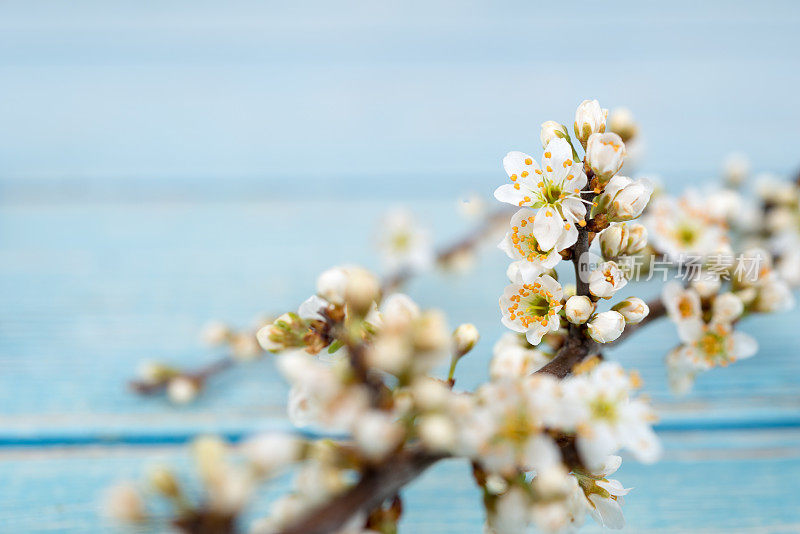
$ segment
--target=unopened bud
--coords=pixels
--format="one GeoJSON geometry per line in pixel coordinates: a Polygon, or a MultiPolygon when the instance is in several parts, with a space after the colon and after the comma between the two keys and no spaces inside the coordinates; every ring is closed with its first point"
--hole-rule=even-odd
{"type": "Polygon", "coordinates": [[[628,324],[636,324],[642,321],[649,313],[649,307],[643,300],[637,297],[628,297],[612,307],[612,310],[619,312],[628,324]]]}
{"type": "Polygon", "coordinates": [[[456,354],[460,357],[472,350],[472,349],[479,339],[479,333],[477,329],[473,324],[467,323],[461,325],[454,331],[453,335],[454,347],[456,354]]]}
{"type": "Polygon", "coordinates": [[[723,176],[727,184],[735,186],[741,185],[750,173],[750,164],[749,160],[745,155],[738,153],[730,153],[725,159],[723,165],[723,176]]]}
{"type": "Polygon", "coordinates": [[[589,138],[586,149],[586,157],[591,169],[598,178],[601,184],[607,183],[609,179],[617,173],[623,164],[626,153],[625,145],[617,134],[611,133],[595,133],[589,138]]]}
{"type": "Polygon", "coordinates": [[[594,134],[605,132],[606,126],[606,121],[608,114],[608,110],[601,108],[598,100],[584,100],[578,107],[576,111],[574,126],[574,130],[576,137],[585,148],[587,145],[587,140],[594,134]]]}
{"type": "Polygon", "coordinates": [[[359,316],[363,316],[367,314],[375,302],[380,296],[380,284],[376,277],[368,271],[362,268],[352,268],[348,274],[347,284],[345,290],[345,301],[350,311],[359,316]]]}
{"type": "Polygon", "coordinates": [[[594,305],[590,299],[586,296],[576,296],[578,295],[570,297],[566,302],[565,309],[565,314],[568,321],[574,324],[582,324],[586,322],[594,311],[594,305]]]}
{"type": "Polygon", "coordinates": [[[109,489],[106,498],[106,514],[115,520],[127,522],[140,522],[146,519],[146,513],[144,504],[139,493],[133,485],[129,483],[120,483],[109,489]]]}
{"type": "Polygon", "coordinates": [[[714,321],[728,324],[734,321],[740,317],[744,310],[744,304],[741,299],[733,293],[728,292],[719,295],[714,299],[713,308],[713,317],[714,321]]]}
{"type": "Polygon", "coordinates": [[[231,334],[231,331],[229,327],[223,323],[216,321],[214,321],[207,324],[204,328],[202,334],[203,341],[207,344],[213,346],[218,346],[224,344],[228,339],[231,334]]]}
{"type": "Polygon", "coordinates": [[[179,484],[173,473],[169,470],[163,467],[156,467],[149,472],[149,484],[158,492],[164,496],[171,498],[177,498],[181,493],[179,484]]]}
{"type": "Polygon", "coordinates": [[[348,280],[348,275],[346,269],[339,267],[335,267],[325,271],[318,276],[317,283],[317,294],[332,304],[337,305],[344,305],[345,293],[348,280]]]}
{"type": "Polygon", "coordinates": [[[540,138],[543,148],[546,148],[548,144],[552,139],[559,138],[568,138],[568,131],[566,126],[555,121],[547,121],[541,124],[540,138]]]}
{"type": "Polygon", "coordinates": [[[441,312],[434,310],[428,310],[421,314],[419,318],[415,321],[413,332],[413,337],[414,345],[418,350],[423,352],[440,350],[444,348],[449,341],[449,336],[445,318],[441,312]]]}
{"type": "Polygon", "coordinates": [[[597,209],[605,212],[608,220],[613,222],[628,221],[639,217],[647,206],[653,191],[653,183],[645,178],[635,180],[619,175],[613,177],[607,184],[603,193],[597,200],[598,205],[597,209]]]}
{"type": "Polygon", "coordinates": [[[294,313],[290,312],[284,314],[279,317],[272,323],[262,327],[256,332],[256,339],[258,343],[265,351],[276,352],[292,347],[303,346],[303,336],[306,330],[306,322],[294,313]]]}
{"type": "Polygon", "coordinates": [[[199,391],[199,384],[194,380],[184,376],[177,376],[169,381],[167,385],[167,393],[168,397],[173,403],[180,404],[187,404],[195,399],[199,391]]]}
{"type": "Polygon", "coordinates": [[[615,259],[626,252],[629,237],[627,227],[623,224],[614,224],[601,232],[599,235],[601,252],[605,260],[611,260],[615,259]]]}
{"type": "Polygon", "coordinates": [[[612,132],[618,134],[622,140],[626,143],[636,135],[637,131],[637,127],[632,113],[628,108],[620,107],[611,111],[608,121],[608,129],[612,132]]]}
{"type": "Polygon", "coordinates": [[[590,337],[599,343],[608,343],[618,339],[625,327],[625,318],[619,312],[611,310],[597,314],[587,325],[590,337]]]}
{"type": "Polygon", "coordinates": [[[454,423],[444,415],[436,414],[421,416],[418,427],[420,438],[425,447],[432,451],[441,452],[452,450],[455,444],[456,438],[456,429],[454,423]]]}
{"type": "Polygon", "coordinates": [[[647,247],[648,234],[645,226],[637,223],[628,225],[628,241],[625,248],[625,253],[628,255],[634,255],[643,251],[647,247]]]}

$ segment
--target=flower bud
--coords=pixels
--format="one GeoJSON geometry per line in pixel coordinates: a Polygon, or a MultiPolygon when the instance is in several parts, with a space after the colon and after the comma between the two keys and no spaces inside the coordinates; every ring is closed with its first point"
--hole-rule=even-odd
{"type": "Polygon", "coordinates": [[[420,351],[424,352],[429,351],[436,351],[446,347],[449,339],[445,316],[441,312],[434,310],[430,310],[425,312],[415,321],[413,335],[414,346],[420,351]]]}
{"type": "Polygon", "coordinates": [[[216,321],[214,321],[209,323],[203,328],[202,337],[205,343],[211,346],[219,346],[225,343],[229,338],[232,332],[228,326],[223,323],[216,321]]]}
{"type": "Polygon", "coordinates": [[[725,159],[723,165],[723,176],[726,183],[735,186],[741,185],[750,173],[750,163],[748,159],[745,155],[738,153],[730,153],[725,159]]]}
{"type": "Polygon", "coordinates": [[[614,224],[601,232],[599,236],[601,251],[604,259],[608,260],[612,260],[625,253],[627,246],[629,236],[627,227],[623,224],[614,224]]]}
{"type": "Polygon", "coordinates": [[[647,245],[648,234],[645,226],[637,223],[628,225],[628,240],[625,249],[625,253],[628,255],[634,255],[639,253],[645,249],[647,245]]]}
{"type": "Polygon", "coordinates": [[[552,139],[559,138],[564,138],[568,137],[567,127],[555,121],[545,121],[541,126],[540,138],[543,148],[546,148],[548,144],[552,139]]]}
{"type": "Polygon", "coordinates": [[[460,357],[472,350],[472,349],[479,339],[479,333],[477,329],[473,324],[467,323],[461,325],[454,331],[453,335],[454,347],[456,354],[460,357]]]}
{"type": "Polygon", "coordinates": [[[628,324],[636,324],[642,321],[649,313],[649,307],[643,300],[637,297],[628,297],[611,308],[613,310],[619,312],[628,324]]]}
{"type": "Polygon", "coordinates": [[[625,326],[625,318],[619,312],[611,310],[597,314],[587,325],[590,337],[599,343],[607,343],[616,340],[621,334],[625,326]]]}
{"type": "MultiPolygon", "coordinates": [[[[256,339],[263,350],[271,352],[277,352],[286,348],[304,346],[303,337],[307,328],[306,323],[297,314],[289,312],[284,314],[279,317],[272,323],[261,327],[256,333],[256,339]]],[[[241,345],[240,350],[248,349],[248,347],[241,345]]]]}
{"type": "Polygon", "coordinates": [[[241,445],[242,454],[261,474],[269,475],[290,464],[299,460],[303,454],[304,442],[300,439],[287,433],[271,432],[251,437],[241,445]]]}
{"type": "Polygon", "coordinates": [[[732,293],[729,292],[720,294],[714,299],[713,308],[713,320],[717,322],[726,323],[731,323],[740,317],[744,310],[744,304],[740,298],[732,293]]]}
{"type": "Polygon", "coordinates": [[[634,180],[624,176],[619,175],[613,177],[605,187],[604,192],[597,198],[597,209],[606,212],[607,219],[612,222],[628,221],[639,217],[647,205],[653,192],[653,184],[646,178],[634,180]]]}
{"type": "Polygon", "coordinates": [[[620,107],[611,111],[608,121],[608,127],[609,131],[618,134],[623,141],[627,143],[631,138],[635,137],[637,131],[637,127],[632,113],[628,108],[620,107]]]}
{"type": "Polygon", "coordinates": [[[380,296],[380,284],[376,277],[368,271],[362,268],[352,268],[348,274],[344,295],[346,303],[350,311],[360,316],[366,315],[369,311],[373,304],[380,296]]]}
{"type": "Polygon", "coordinates": [[[594,305],[590,299],[586,296],[576,296],[578,295],[570,297],[566,302],[565,307],[565,314],[568,321],[574,324],[583,324],[588,320],[594,310],[594,305]]]}
{"type": "Polygon", "coordinates": [[[348,280],[348,275],[346,269],[339,267],[335,267],[325,271],[318,276],[317,283],[317,294],[332,304],[336,305],[340,305],[344,304],[345,292],[348,280]]]}
{"type": "Polygon", "coordinates": [[[149,483],[155,490],[164,496],[171,498],[174,498],[179,496],[181,492],[178,482],[172,472],[163,467],[156,467],[149,472],[149,483]]]}
{"type": "Polygon", "coordinates": [[[589,138],[586,149],[586,158],[592,171],[599,179],[601,184],[607,183],[609,179],[617,173],[622,166],[626,152],[624,144],[619,136],[613,133],[595,133],[589,138]]]}
{"type": "Polygon", "coordinates": [[[584,100],[578,107],[576,111],[574,126],[574,131],[577,139],[581,142],[582,146],[586,147],[587,141],[591,135],[604,132],[606,127],[606,120],[609,110],[601,108],[597,100],[584,100]]]}
{"type": "Polygon", "coordinates": [[[120,483],[109,489],[106,496],[106,514],[111,518],[119,521],[130,522],[140,522],[145,520],[147,516],[143,501],[139,493],[134,486],[129,483],[120,483]]]}
{"type": "Polygon", "coordinates": [[[420,417],[418,428],[420,438],[424,446],[430,450],[438,452],[443,452],[451,450],[455,446],[456,438],[456,429],[454,423],[446,416],[439,414],[433,414],[420,417]]]}
{"type": "Polygon", "coordinates": [[[718,293],[722,285],[722,281],[717,273],[704,273],[699,276],[692,279],[690,283],[692,288],[695,290],[702,299],[706,299],[718,293]]]}
{"type": "Polygon", "coordinates": [[[404,427],[390,413],[379,411],[368,411],[356,420],[353,433],[356,443],[364,455],[368,458],[375,461],[382,459],[398,446],[405,436],[404,427]]]}
{"type": "Polygon", "coordinates": [[[199,386],[196,380],[182,376],[177,376],[169,381],[167,385],[167,395],[171,402],[178,404],[187,404],[193,401],[199,392],[199,386]]]}

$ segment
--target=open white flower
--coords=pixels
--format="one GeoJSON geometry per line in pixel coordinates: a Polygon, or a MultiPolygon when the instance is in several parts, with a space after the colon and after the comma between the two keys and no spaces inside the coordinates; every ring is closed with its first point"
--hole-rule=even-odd
{"type": "Polygon", "coordinates": [[[380,232],[378,243],[385,268],[392,271],[400,269],[425,270],[432,266],[434,255],[433,247],[428,232],[419,227],[410,212],[404,209],[396,209],[389,212],[380,224],[380,232]]]}
{"type": "Polygon", "coordinates": [[[589,275],[589,287],[592,294],[598,297],[607,299],[613,296],[619,290],[627,284],[627,279],[622,271],[616,263],[612,261],[607,261],[600,265],[589,275]]]}
{"type": "Polygon", "coordinates": [[[503,316],[502,323],[511,330],[525,334],[531,345],[538,345],[545,334],[549,332],[558,330],[560,323],[559,313],[562,307],[562,289],[560,284],[554,279],[548,275],[540,275],[527,284],[521,278],[505,288],[504,294],[500,299],[500,305],[503,316]]]}
{"type": "Polygon", "coordinates": [[[616,175],[610,179],[603,192],[598,198],[598,210],[605,210],[607,217],[609,221],[629,221],[640,216],[647,205],[653,192],[653,184],[646,177],[635,180],[621,175],[616,175]]]}
{"type": "Polygon", "coordinates": [[[725,263],[733,260],[732,255],[722,247],[728,243],[727,229],[724,222],[713,217],[704,198],[694,191],[688,191],[680,199],[664,196],[658,197],[642,221],[647,227],[651,243],[657,252],[663,253],[676,262],[706,260],[725,263]]]}
{"type": "Polygon", "coordinates": [[[527,471],[533,470],[543,471],[558,465],[560,454],[553,440],[543,431],[558,422],[559,408],[559,382],[551,376],[535,374],[521,379],[494,381],[480,387],[468,409],[463,414],[464,420],[457,425],[460,432],[459,451],[477,461],[489,472],[512,476],[520,470],[527,471]]]}
{"type": "Polygon", "coordinates": [[[579,472],[575,474],[590,506],[590,512],[596,521],[607,528],[620,529],[624,527],[625,521],[621,506],[625,503],[623,497],[631,490],[626,488],[617,480],[607,477],[617,471],[622,462],[621,456],[611,455],[600,470],[590,474],[579,472]]]}
{"type": "Polygon", "coordinates": [[[573,160],[572,150],[568,142],[557,137],[548,143],[542,161],[542,168],[528,155],[521,152],[511,152],[503,159],[503,166],[513,183],[500,186],[494,194],[499,201],[522,207],[530,207],[538,210],[533,223],[533,234],[536,238],[539,249],[546,251],[558,246],[565,248],[575,243],[578,233],[575,224],[585,224],[586,202],[580,198],[587,181],[581,162],[573,160]]]}
{"type": "Polygon", "coordinates": [[[640,462],[651,462],[657,460],[661,453],[661,446],[651,426],[655,418],[650,407],[639,399],[631,399],[630,394],[635,385],[634,381],[616,362],[603,362],[588,374],[572,376],[562,381],[563,401],[569,405],[564,408],[572,413],[577,435],[576,446],[583,461],[591,469],[600,468],[609,456],[622,447],[629,449],[640,462]]]}
{"type": "Polygon", "coordinates": [[[525,279],[531,279],[545,270],[554,268],[561,259],[558,251],[570,245],[564,246],[563,240],[568,234],[562,234],[562,242],[547,250],[542,249],[534,233],[534,226],[536,211],[528,208],[523,208],[516,212],[510,222],[511,227],[497,247],[502,250],[513,260],[520,260],[519,267],[525,279]]]}
{"type": "Polygon", "coordinates": [[[590,167],[597,177],[601,179],[601,183],[607,183],[609,179],[619,171],[623,164],[626,153],[625,145],[619,135],[612,133],[595,133],[590,136],[586,148],[586,160],[590,167]]]}
{"type": "Polygon", "coordinates": [[[678,333],[684,343],[675,359],[681,358],[690,363],[696,370],[706,370],[719,366],[726,366],[740,359],[745,359],[754,355],[758,349],[757,341],[747,334],[734,331],[731,325],[723,323],[709,323],[691,329],[685,328],[678,333]]]}
{"type": "Polygon", "coordinates": [[[666,308],[669,317],[676,325],[680,336],[690,338],[702,327],[702,310],[700,296],[693,288],[684,288],[678,281],[671,281],[666,284],[662,291],[662,301],[666,308]]]}

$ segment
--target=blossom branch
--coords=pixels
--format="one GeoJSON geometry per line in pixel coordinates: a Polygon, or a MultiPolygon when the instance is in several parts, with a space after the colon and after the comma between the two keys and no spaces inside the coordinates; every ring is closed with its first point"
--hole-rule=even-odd
{"type": "MultiPolygon", "coordinates": [[[[446,266],[460,254],[470,252],[500,227],[504,226],[508,221],[514,210],[509,208],[500,208],[486,216],[479,226],[453,243],[442,248],[435,254],[435,263],[441,266],[446,266]]],[[[416,274],[414,270],[405,268],[390,275],[383,281],[382,287],[385,294],[400,287],[416,274]]]]}
{"type": "Polygon", "coordinates": [[[378,465],[367,470],[356,485],[332,499],[284,530],[281,534],[322,534],[336,531],[352,517],[361,512],[367,512],[396,495],[401,488],[419,476],[429,467],[446,456],[439,454],[434,454],[419,448],[413,448],[396,453],[378,465]]]}

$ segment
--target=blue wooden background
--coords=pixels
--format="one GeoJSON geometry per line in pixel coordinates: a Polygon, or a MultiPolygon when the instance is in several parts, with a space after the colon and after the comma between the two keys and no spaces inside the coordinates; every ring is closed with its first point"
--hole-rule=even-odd
{"type": "MultiPolygon", "coordinates": [[[[379,268],[371,246],[373,224],[390,205],[408,204],[443,244],[473,224],[457,216],[455,198],[471,190],[487,196],[504,177],[498,161],[511,147],[536,151],[539,122],[553,117],[568,122],[579,100],[597,96],[605,106],[628,105],[640,119],[647,143],[647,168],[658,172],[673,189],[716,175],[721,158],[731,149],[746,151],[760,170],[789,171],[800,163],[796,91],[800,83],[799,10],[792,2],[546,5],[518,2],[277,4],[257,2],[0,2],[0,526],[2,532],[107,532],[111,527],[98,513],[98,498],[110,481],[137,475],[156,459],[187,464],[181,441],[208,431],[235,437],[258,429],[285,427],[283,408],[286,389],[268,358],[213,380],[207,395],[188,408],[131,396],[123,385],[144,358],[198,365],[217,357],[197,340],[203,323],[214,318],[245,326],[257,313],[289,310],[312,292],[316,273],[333,264],[353,261],[379,268]]],[[[662,419],[657,428],[666,446],[665,460],[652,467],[626,461],[619,478],[634,489],[625,508],[631,532],[800,532],[800,364],[796,329],[800,311],[774,319],[757,318],[744,325],[762,344],[758,356],[701,377],[693,394],[678,400],[667,391],[662,356],[676,340],[669,324],[653,326],[612,355],[639,371],[662,419]]],[[[505,258],[490,245],[472,272],[458,276],[429,275],[413,282],[408,291],[424,305],[445,308],[453,322],[474,321],[484,338],[460,369],[460,384],[469,388],[485,376],[491,345],[501,332],[495,301],[504,284],[505,258]]],[[[447,461],[408,489],[406,532],[480,532],[481,510],[465,464],[447,461]]]]}

